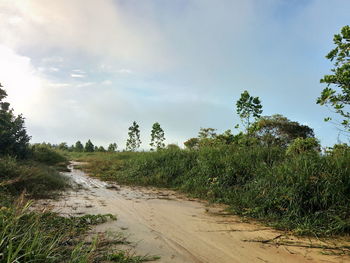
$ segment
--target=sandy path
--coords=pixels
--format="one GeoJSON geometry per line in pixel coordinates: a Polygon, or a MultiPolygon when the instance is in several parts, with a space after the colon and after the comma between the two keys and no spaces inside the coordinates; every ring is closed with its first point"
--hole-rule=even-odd
{"type": "MultiPolygon", "coordinates": [[[[278,246],[274,244],[264,244],[256,242],[243,242],[246,240],[271,239],[283,233],[271,229],[257,224],[241,222],[239,217],[224,214],[219,207],[208,207],[204,201],[190,200],[172,191],[144,188],[119,186],[115,187],[99,180],[88,177],[81,171],[77,170],[71,165],[72,172],[66,174],[76,182],[81,185],[82,189],[66,193],[61,200],[50,202],[54,209],[62,214],[109,213],[116,214],[119,220],[106,223],[97,227],[97,231],[109,230],[114,231],[123,231],[129,236],[128,240],[136,243],[133,249],[137,254],[146,254],[162,256],[157,262],[206,263],[265,262],[281,262],[285,263],[294,262],[350,262],[349,257],[323,255],[319,249],[300,248],[292,246],[278,246]]],[[[310,241],[289,237],[289,240],[310,244],[310,241]]]]}

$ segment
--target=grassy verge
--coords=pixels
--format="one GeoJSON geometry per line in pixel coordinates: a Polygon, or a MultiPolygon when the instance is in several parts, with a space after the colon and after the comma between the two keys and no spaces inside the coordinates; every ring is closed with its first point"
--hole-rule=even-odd
{"type": "Polygon", "coordinates": [[[103,223],[110,219],[116,219],[111,215],[87,215],[80,217],[62,217],[54,213],[47,212],[43,213],[34,212],[30,210],[30,203],[24,202],[21,197],[12,205],[0,207],[0,262],[69,262],[73,263],[102,262],[107,262],[134,263],[150,260],[150,258],[133,256],[124,251],[110,248],[116,244],[122,244],[126,242],[123,237],[109,239],[101,235],[97,236],[91,241],[86,241],[86,235],[93,225],[103,223]]]}
{"type": "Polygon", "coordinates": [[[109,238],[104,235],[99,235],[92,238],[90,231],[93,225],[104,223],[108,220],[116,220],[113,215],[88,215],[80,217],[63,217],[51,212],[38,212],[30,208],[32,198],[46,198],[54,196],[59,192],[69,187],[68,179],[57,172],[56,168],[61,167],[67,159],[54,152],[50,157],[50,153],[38,155],[34,154],[31,159],[20,161],[10,157],[0,157],[0,262],[10,263],[15,262],[70,262],[74,263],[105,262],[134,263],[147,261],[156,258],[135,256],[125,251],[116,249],[115,245],[126,242],[124,237],[118,237],[109,238]],[[49,167],[47,163],[54,166],[49,167]]]}
{"type": "Polygon", "coordinates": [[[121,183],[127,184],[150,185],[177,189],[195,196],[217,202],[228,204],[234,213],[259,219],[282,229],[291,230],[298,234],[307,234],[328,236],[350,233],[350,154],[346,152],[340,155],[320,155],[314,152],[287,156],[282,148],[225,146],[204,148],[192,151],[176,149],[166,150],[156,152],[100,154],[82,155],[78,158],[89,162],[86,168],[89,173],[106,180],[115,180],[121,183]]]}

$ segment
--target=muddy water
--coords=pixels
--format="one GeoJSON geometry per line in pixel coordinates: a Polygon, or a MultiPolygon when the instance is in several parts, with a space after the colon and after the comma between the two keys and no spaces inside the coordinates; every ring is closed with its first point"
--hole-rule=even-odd
{"type": "MultiPolygon", "coordinates": [[[[162,258],[156,262],[207,263],[278,262],[350,262],[348,257],[336,255],[322,255],[322,250],[248,241],[273,239],[283,233],[271,229],[255,223],[245,223],[238,217],[225,214],[222,207],[209,207],[204,201],[190,200],[172,191],[147,188],[116,186],[87,176],[81,171],[74,168],[74,162],[70,166],[71,172],[67,174],[73,181],[80,186],[78,190],[67,192],[60,200],[49,203],[53,209],[63,214],[81,215],[87,213],[111,213],[117,215],[118,220],[106,223],[97,227],[97,231],[114,231],[123,232],[128,236],[128,240],[133,242],[132,250],[139,254],[158,255],[162,258]]],[[[306,245],[313,241],[282,236],[272,242],[281,242],[290,241],[306,245]]]]}

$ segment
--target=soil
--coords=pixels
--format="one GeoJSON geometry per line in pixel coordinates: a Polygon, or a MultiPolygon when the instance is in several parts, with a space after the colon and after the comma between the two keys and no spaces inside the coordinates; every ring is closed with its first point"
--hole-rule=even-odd
{"type": "Polygon", "coordinates": [[[283,232],[272,229],[256,222],[248,222],[239,217],[227,213],[224,206],[211,205],[204,201],[189,198],[174,191],[152,188],[122,186],[92,178],[74,167],[81,164],[73,162],[69,167],[71,172],[64,173],[78,186],[72,190],[64,193],[59,200],[43,201],[41,205],[65,215],[102,214],[110,213],[116,215],[118,220],[105,223],[96,227],[96,231],[124,232],[131,244],[125,246],[138,255],[156,255],[161,257],[157,262],[165,263],[169,262],[176,263],[240,263],[245,262],[256,263],[323,262],[350,262],[350,257],[338,249],[310,248],[310,246],[319,247],[327,246],[332,247],[344,245],[345,240],[322,240],[296,237],[283,232]]]}

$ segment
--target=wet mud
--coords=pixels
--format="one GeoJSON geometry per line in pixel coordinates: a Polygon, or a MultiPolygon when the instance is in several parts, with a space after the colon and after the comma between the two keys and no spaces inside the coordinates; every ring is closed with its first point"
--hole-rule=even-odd
{"type": "Polygon", "coordinates": [[[124,232],[131,244],[126,246],[134,252],[140,255],[157,255],[162,258],[156,262],[189,263],[240,263],[245,262],[256,263],[323,262],[350,262],[350,258],[344,255],[340,249],[336,250],[310,247],[330,247],[339,246],[339,242],[332,240],[320,240],[294,237],[254,222],[245,222],[239,217],[225,213],[223,206],[212,206],[203,201],[190,199],[173,191],[149,188],[122,186],[112,183],[104,182],[88,176],[80,170],[73,168],[79,164],[73,162],[69,167],[72,172],[66,173],[75,185],[74,190],[68,191],[58,200],[52,201],[44,201],[41,205],[65,215],[102,214],[110,213],[116,215],[118,220],[105,223],[96,227],[96,231],[124,232]]]}

